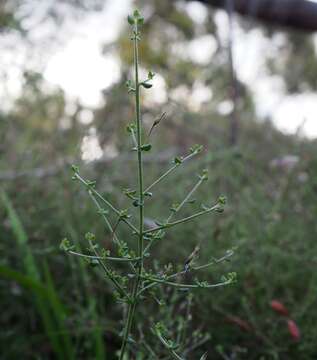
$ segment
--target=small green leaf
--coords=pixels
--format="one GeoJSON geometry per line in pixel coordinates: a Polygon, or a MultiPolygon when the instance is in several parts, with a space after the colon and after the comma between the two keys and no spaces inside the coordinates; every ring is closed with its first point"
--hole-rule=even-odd
{"type": "Polygon", "coordinates": [[[215,211],[219,213],[223,213],[224,212],[224,208],[220,206],[219,206],[215,208],[215,211]]]}
{"type": "Polygon", "coordinates": [[[133,16],[133,17],[137,19],[141,17],[141,16],[140,12],[136,9],[135,11],[134,9],[133,16]]]}
{"type": "Polygon", "coordinates": [[[135,21],[135,20],[132,16],[128,15],[127,20],[130,25],[134,25],[135,21]]]}
{"type": "MultiPolygon", "coordinates": [[[[154,239],[159,240],[163,238],[164,238],[164,237],[166,233],[163,231],[157,231],[154,235],[153,237],[154,239]]],[[[156,223],[157,225],[157,222],[156,223]]]]}
{"type": "Polygon", "coordinates": [[[60,244],[60,248],[62,251],[66,251],[66,252],[70,251],[74,249],[74,245],[71,245],[71,244],[67,238],[66,238],[62,239],[62,240],[60,244]]]}
{"type": "Polygon", "coordinates": [[[152,145],[150,144],[144,144],[139,148],[143,151],[150,151],[152,147],[152,145]]]}
{"type": "Polygon", "coordinates": [[[196,154],[202,151],[203,147],[204,146],[196,144],[194,145],[190,148],[190,153],[195,154],[196,154]]]}
{"type": "Polygon", "coordinates": [[[140,85],[144,87],[146,89],[150,89],[153,85],[149,83],[145,82],[142,82],[140,85]]]}
{"type": "Polygon", "coordinates": [[[219,204],[224,205],[226,204],[226,200],[227,201],[225,196],[219,196],[218,201],[219,204]]]}
{"type": "Polygon", "coordinates": [[[180,157],[175,157],[173,161],[175,165],[180,165],[182,162],[182,158],[180,157]]]}
{"type": "Polygon", "coordinates": [[[170,207],[170,211],[175,212],[177,212],[177,210],[179,206],[179,204],[177,203],[176,203],[172,204],[172,206],[170,207]]]}
{"type": "Polygon", "coordinates": [[[126,88],[127,86],[128,92],[129,93],[133,92],[135,91],[135,87],[134,89],[133,84],[131,80],[127,80],[125,84],[126,88]]]}
{"type": "Polygon", "coordinates": [[[128,133],[130,133],[135,132],[136,128],[136,125],[134,123],[130,123],[132,124],[127,125],[126,129],[128,133]]]}
{"type": "Polygon", "coordinates": [[[167,329],[165,325],[161,322],[159,322],[155,324],[155,330],[158,331],[158,332],[163,334],[163,335],[167,333],[167,329]]]}
{"type": "Polygon", "coordinates": [[[134,205],[132,206],[139,207],[140,206],[140,202],[139,199],[135,199],[132,204],[134,205]]]}
{"type": "Polygon", "coordinates": [[[154,78],[155,74],[154,72],[150,71],[148,73],[148,79],[152,80],[154,78]]]}
{"type": "Polygon", "coordinates": [[[101,255],[102,257],[106,257],[110,256],[110,250],[106,249],[108,250],[104,249],[102,249],[101,251],[101,255]]]}
{"type": "Polygon", "coordinates": [[[135,199],[134,195],[136,194],[136,190],[134,190],[127,188],[128,189],[124,189],[123,192],[127,197],[133,200],[135,200],[135,199]]]}
{"type": "Polygon", "coordinates": [[[71,165],[71,169],[76,173],[80,172],[79,171],[79,167],[75,165],[71,165]]]}
{"type": "Polygon", "coordinates": [[[94,188],[96,184],[96,181],[89,181],[88,179],[86,186],[89,188],[94,188]]]}
{"type": "Polygon", "coordinates": [[[88,241],[89,241],[93,242],[95,239],[95,235],[93,233],[89,232],[88,231],[85,235],[85,239],[88,241]]]}
{"type": "Polygon", "coordinates": [[[100,215],[105,215],[109,214],[109,211],[107,209],[101,208],[99,209],[98,209],[97,213],[102,214],[100,215]]]}
{"type": "Polygon", "coordinates": [[[130,218],[130,215],[128,213],[128,209],[122,209],[124,210],[120,210],[119,213],[119,218],[122,219],[126,219],[130,218]]]}
{"type": "Polygon", "coordinates": [[[227,278],[229,282],[230,280],[230,283],[236,283],[237,281],[237,273],[235,272],[231,272],[227,274],[227,278]]]}
{"type": "Polygon", "coordinates": [[[202,210],[206,211],[210,209],[209,208],[207,205],[203,204],[200,205],[202,206],[200,206],[202,210]]]}
{"type": "Polygon", "coordinates": [[[203,169],[201,176],[200,174],[199,177],[202,181],[204,181],[208,180],[208,169],[203,169]]]}
{"type": "Polygon", "coordinates": [[[92,259],[89,264],[91,265],[89,266],[95,267],[99,265],[99,261],[96,259],[92,259]]]}

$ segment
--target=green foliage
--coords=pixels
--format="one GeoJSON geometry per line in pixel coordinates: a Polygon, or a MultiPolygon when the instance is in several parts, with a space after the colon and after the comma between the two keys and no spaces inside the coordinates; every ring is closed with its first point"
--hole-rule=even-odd
{"type": "MultiPolygon", "coordinates": [[[[164,172],[165,166],[180,166],[173,177],[165,176],[144,194],[153,215],[146,219],[150,225],[166,225],[166,209],[171,207],[175,213],[183,197],[183,189],[189,189],[197,169],[209,168],[209,181],[181,208],[185,216],[208,207],[210,193],[225,194],[230,200],[222,216],[202,217],[198,221],[144,235],[145,245],[153,241],[150,251],[160,258],[161,266],[143,274],[160,282],[164,274],[170,275],[183,270],[187,263],[192,268],[200,268],[201,282],[221,279],[222,275],[239,268],[239,282],[223,291],[201,289],[191,309],[190,318],[186,322],[187,299],[183,290],[170,286],[155,287],[145,300],[146,306],[137,308],[137,322],[147,329],[161,320],[167,331],[165,339],[193,351],[187,357],[198,360],[206,350],[211,358],[264,359],[314,359],[316,352],[315,345],[317,316],[315,301],[317,279],[314,270],[316,247],[316,189],[317,179],[316,142],[280,134],[269,122],[257,123],[252,94],[246,84],[239,83],[239,115],[241,119],[241,138],[237,149],[225,149],[228,116],[218,113],[218,104],[228,99],[229,76],[226,53],[211,8],[204,23],[196,23],[181,3],[172,1],[140,1],[149,17],[143,27],[140,46],[142,74],[149,78],[145,69],[149,67],[164,78],[167,92],[173,95],[180,87],[190,94],[199,83],[212,90],[212,98],[196,108],[187,100],[176,102],[172,96],[154,106],[150,102],[152,90],[142,93],[145,143],[152,143],[152,152],[144,153],[146,170],[145,183],[150,184],[164,172]],[[174,50],[207,34],[216,42],[217,50],[206,64],[197,63],[174,50]],[[301,340],[295,343],[287,332],[286,321],[271,310],[269,303],[274,297],[283,301],[302,332],[301,340]],[[271,160],[288,154],[298,155],[299,163],[291,170],[270,167],[271,160]],[[204,144],[204,156],[191,162],[189,157],[172,155],[184,153],[195,142],[204,144]],[[186,321],[185,337],[186,343],[179,341],[180,329],[186,321]],[[162,109],[166,110],[165,118],[161,122],[162,109]],[[151,126],[156,123],[151,136],[151,126]]],[[[73,103],[71,114],[63,92],[46,83],[37,70],[24,73],[20,97],[8,113],[1,111],[1,187],[5,190],[26,234],[17,241],[18,232],[7,210],[2,206],[0,286],[2,332],[0,338],[1,356],[6,359],[39,358],[57,358],[66,352],[62,334],[69,334],[76,358],[112,359],[120,345],[121,311],[124,295],[110,292],[114,282],[107,284],[98,260],[82,235],[89,231],[95,233],[98,255],[116,271],[109,274],[123,286],[127,280],[116,275],[126,273],[131,284],[134,278],[129,263],[116,256],[118,251],[129,260],[139,261],[129,241],[116,242],[116,235],[124,240],[130,239],[129,227],[120,222],[115,232],[111,231],[101,223],[86,196],[98,188],[100,195],[118,206],[117,210],[128,209],[131,221],[136,218],[139,207],[130,206],[135,199],[121,195],[120,189],[135,189],[135,162],[123,137],[127,122],[131,122],[131,137],[137,133],[132,108],[133,96],[124,93],[123,86],[130,73],[132,58],[129,39],[124,31],[117,48],[120,56],[121,79],[105,91],[105,105],[94,112],[93,124],[81,124],[82,104],[73,103]],[[113,145],[119,154],[115,160],[86,163],[80,160],[79,151],[83,138],[92,126],[96,128],[98,140],[107,155],[107,146],[113,145]],[[61,302],[68,311],[63,330],[59,329],[47,295],[46,262],[61,302]],[[71,163],[80,164],[80,175],[99,180],[97,184],[90,182],[81,189],[70,182],[68,168],[71,163]],[[70,251],[88,254],[92,259],[61,253],[58,248],[58,239],[69,238],[70,251]],[[54,331],[47,331],[37,298],[42,299],[53,320],[49,324],[54,331]],[[28,262],[29,252],[32,256],[38,275],[30,277],[24,265],[28,262]],[[27,238],[26,246],[18,243],[27,238]],[[97,264],[92,271],[90,263],[97,264]]],[[[275,31],[271,35],[279,46],[269,64],[272,72],[283,80],[290,93],[314,89],[316,61],[311,37],[305,35],[293,36],[275,31]]],[[[153,334],[143,334],[141,329],[133,329],[145,352],[169,356],[165,347],[153,334]]],[[[115,226],[119,218],[103,203],[96,211],[101,219],[110,219],[115,226]]],[[[11,19],[20,23],[21,11],[1,21],[5,25],[0,31],[17,33],[11,19]]],[[[196,284],[191,271],[186,274],[187,283],[196,284]]],[[[137,359],[136,349],[130,336],[129,345],[137,359]]],[[[58,2],[54,2],[53,14],[59,16],[58,2]]],[[[220,197],[217,201],[220,212],[224,199],[220,197]]],[[[149,82],[155,88],[158,77],[149,82]]],[[[135,91],[131,81],[130,94],[135,91]]],[[[64,10],[60,15],[67,20],[64,10]]]]}
{"type": "Polygon", "coordinates": [[[24,261],[24,269],[27,275],[24,275],[14,270],[4,266],[0,270],[1,276],[15,281],[29,290],[35,295],[34,299],[38,311],[42,319],[46,333],[51,342],[58,359],[74,359],[74,354],[69,335],[64,322],[66,318],[66,311],[59,298],[55,290],[54,285],[48,267],[45,267],[45,286],[41,282],[41,271],[37,266],[34,258],[28,245],[28,240],[19,218],[6,194],[2,191],[1,199],[5,206],[14,232],[19,246],[20,255],[24,261]]]}
{"type": "MultiPolygon", "coordinates": [[[[239,269],[239,281],[233,286],[210,294],[209,290],[201,289],[192,309],[192,319],[188,324],[189,335],[197,327],[210,333],[212,341],[207,341],[191,355],[198,360],[205,350],[213,358],[233,356],[251,359],[278,357],[290,359],[313,358],[315,352],[314,339],[316,335],[315,324],[317,320],[315,308],[316,276],[312,270],[316,248],[316,227],[314,215],[317,211],[315,199],[317,176],[316,143],[281,134],[267,124],[251,123],[243,128],[240,149],[223,149],[210,136],[205,156],[181,164],[172,177],[164,177],[164,188],[154,186],[151,207],[153,219],[165,219],[165,210],[170,204],[179,203],[185,188],[189,189],[197,168],[210,168],[208,186],[202,186],[195,196],[196,202],[184,204],[182,211],[186,216],[191,214],[192,209],[199,210],[200,201],[208,203],[211,188],[217,194],[225,193],[230,201],[225,212],[221,216],[201,217],[199,222],[185,223],[183,227],[176,226],[166,234],[160,232],[147,234],[146,244],[153,239],[152,250],[163,265],[156,270],[171,274],[178,271],[176,263],[184,264],[198,242],[201,247],[198,258],[190,265],[197,268],[210,262],[210,267],[200,269],[201,281],[217,280],[234,269],[239,269]],[[285,303],[303,335],[301,341],[294,344],[283,321],[272,312],[268,303],[276,297],[285,303]],[[271,160],[290,153],[297,155],[301,161],[291,170],[270,167],[271,160]],[[235,315],[250,326],[245,328],[232,320],[235,315]],[[230,257],[232,246],[239,255],[230,257]],[[222,259],[220,269],[218,259],[222,259]]],[[[58,177],[41,179],[23,178],[24,192],[16,192],[19,180],[6,186],[28,234],[28,245],[38,265],[44,259],[48,262],[59,296],[67,309],[69,322],[76,325],[67,327],[73,343],[83,344],[79,356],[86,358],[91,354],[98,360],[96,343],[111,358],[119,346],[118,324],[121,316],[102,274],[89,268],[83,258],[67,256],[59,253],[57,240],[67,236],[71,245],[82,253],[88,249],[83,235],[89,230],[95,234],[101,257],[103,247],[116,255],[117,247],[109,241],[114,235],[100,223],[92,206],[86,201],[87,193],[85,185],[80,192],[69,178],[69,171],[64,171],[58,177]]],[[[31,350],[43,357],[54,356],[53,343],[42,329],[40,320],[32,331],[29,327],[28,318],[39,319],[36,299],[30,296],[32,285],[24,286],[22,280],[3,275],[1,291],[1,302],[6,310],[2,315],[4,330],[1,345],[7,358],[22,357],[31,350]],[[15,295],[16,284],[21,284],[22,294],[15,295]],[[21,321],[14,321],[17,313],[21,321]]],[[[170,310],[170,306],[159,305],[170,301],[171,293],[165,285],[161,293],[151,295],[156,304],[137,309],[137,319],[146,327],[161,320],[170,332],[167,339],[177,339],[179,310],[184,315],[183,291],[172,288],[179,297],[174,306],[174,312],[164,313],[170,310]]],[[[100,169],[84,164],[79,165],[82,172],[98,179],[97,189],[108,189],[108,184],[117,183],[120,188],[131,189],[133,162],[127,163],[121,157],[117,162],[112,162],[106,169],[108,180],[103,183],[104,165],[100,169]],[[126,181],[118,181],[123,175],[126,181]]],[[[20,253],[7,212],[2,214],[4,223],[1,240],[1,250],[6,255],[1,265],[27,276],[20,258],[20,253]]],[[[134,217],[137,210],[130,206],[132,199],[122,199],[120,191],[102,191],[100,195],[108,197],[121,208],[128,208],[134,217]]],[[[161,175],[166,162],[154,161],[147,165],[146,185],[161,175]]],[[[162,352],[163,346],[154,336],[149,340],[152,351],[162,352]]],[[[117,219],[110,209],[97,209],[99,217],[110,215],[113,222],[117,219]]],[[[129,233],[125,227],[118,229],[121,239],[128,239],[129,233]]],[[[125,271],[128,263],[115,262],[117,271],[125,271]]],[[[195,281],[189,271],[188,280],[195,281]]],[[[189,346],[194,345],[188,336],[189,346]]],[[[224,201],[220,198],[216,201],[220,204],[224,201]]]]}

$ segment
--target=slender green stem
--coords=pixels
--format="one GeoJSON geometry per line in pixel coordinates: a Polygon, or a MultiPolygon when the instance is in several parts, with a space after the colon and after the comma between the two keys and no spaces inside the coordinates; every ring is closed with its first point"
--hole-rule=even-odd
{"type": "MultiPolygon", "coordinates": [[[[101,210],[103,210],[94,196],[92,192],[92,191],[89,190],[88,193],[92,200],[95,204],[105,222],[111,234],[112,232],[113,236],[114,242],[117,246],[121,246],[119,244],[119,240],[115,232],[115,230],[112,226],[110,222],[106,216],[101,210]]],[[[135,270],[133,265],[130,261],[129,264],[129,265],[132,271],[135,272],[135,270]]]]}
{"type": "MultiPolygon", "coordinates": [[[[115,212],[117,216],[121,216],[120,211],[116,208],[107,200],[95,189],[93,187],[89,187],[89,190],[101,200],[114,212],[115,212]]],[[[122,218],[122,221],[128,225],[134,232],[138,233],[138,231],[136,227],[127,219],[126,218],[122,218]]],[[[75,175],[77,179],[83,183],[84,185],[88,187],[89,185],[89,183],[85,180],[77,173],[75,175]]]]}
{"type": "MultiPolygon", "coordinates": [[[[169,223],[170,221],[177,212],[179,212],[186,203],[189,200],[196,190],[197,190],[204,180],[202,179],[201,178],[189,192],[185,197],[183,200],[177,207],[168,217],[166,222],[169,223]]],[[[154,243],[155,242],[155,238],[153,238],[144,249],[144,254],[148,253],[148,252],[154,243]]]]}
{"type": "Polygon", "coordinates": [[[140,257],[130,258],[111,257],[105,256],[106,257],[98,256],[88,255],[80,253],[73,251],[68,251],[68,253],[77,256],[82,257],[87,259],[96,260],[103,260],[117,262],[136,262],[140,260],[142,259],[140,257]]]}
{"type": "Polygon", "coordinates": [[[132,300],[129,306],[126,324],[121,348],[120,357],[119,359],[122,360],[124,356],[127,344],[127,342],[131,329],[136,307],[137,295],[141,279],[141,275],[143,271],[143,259],[144,237],[144,201],[143,178],[142,148],[141,150],[142,142],[142,127],[140,107],[140,88],[138,68],[138,27],[136,21],[134,28],[134,35],[133,39],[134,43],[134,59],[135,81],[135,110],[136,114],[137,140],[138,175],[139,187],[139,199],[138,203],[139,207],[139,222],[138,255],[141,259],[137,265],[138,267],[135,281],[132,292],[132,300]]]}
{"type": "Polygon", "coordinates": [[[112,273],[108,268],[103,262],[100,258],[101,258],[98,253],[97,251],[91,242],[88,243],[95,254],[95,256],[99,259],[97,259],[99,264],[100,264],[104,271],[106,275],[113,284],[117,290],[120,294],[122,296],[129,300],[130,298],[129,294],[126,291],[121,285],[115,278],[112,273]]]}
{"type": "Polygon", "coordinates": [[[98,210],[105,222],[108,229],[109,229],[110,233],[114,233],[115,244],[116,243],[118,243],[118,239],[109,220],[108,219],[102,211],[102,208],[96,199],[91,191],[88,191],[88,193],[92,200],[95,204],[98,210]]]}
{"type": "Polygon", "coordinates": [[[131,135],[134,146],[137,148],[137,141],[133,128],[131,131],[131,135]]]}
{"type": "Polygon", "coordinates": [[[147,234],[149,233],[156,232],[156,231],[172,227],[176,225],[190,221],[195,218],[203,215],[215,210],[219,208],[219,205],[217,204],[212,207],[205,210],[203,210],[190,216],[184,218],[173,222],[167,223],[163,225],[155,227],[151,229],[144,231],[143,234],[147,234]]]}
{"type": "Polygon", "coordinates": [[[173,282],[162,279],[154,278],[153,277],[141,276],[142,279],[166,285],[178,288],[187,289],[192,288],[190,289],[207,288],[214,288],[223,286],[228,285],[232,283],[232,280],[227,280],[219,283],[213,284],[207,284],[203,286],[196,284],[186,284],[173,282]]]}
{"type": "Polygon", "coordinates": [[[190,294],[187,298],[186,309],[186,313],[185,318],[182,323],[181,332],[180,330],[179,340],[177,341],[180,346],[182,346],[185,344],[187,332],[191,318],[191,312],[192,300],[193,298],[190,294]]]}
{"type": "Polygon", "coordinates": [[[212,260],[212,261],[206,264],[200,266],[194,267],[193,266],[193,270],[200,270],[211,266],[215,264],[217,264],[221,262],[226,260],[234,254],[235,253],[231,250],[230,250],[221,258],[212,260]]]}
{"type": "Polygon", "coordinates": [[[179,356],[171,347],[167,341],[161,334],[161,333],[157,331],[153,331],[164,346],[168,351],[172,357],[173,359],[180,360],[185,360],[185,359],[179,356]]]}
{"type": "MultiPolygon", "coordinates": [[[[145,192],[147,192],[151,190],[151,189],[165,178],[178,167],[182,164],[175,164],[164,173],[150,185],[145,189],[145,192]]],[[[190,159],[196,155],[199,154],[195,152],[188,155],[182,159],[182,163],[190,159]]]]}
{"type": "MultiPolygon", "coordinates": [[[[231,250],[222,257],[214,260],[203,265],[191,268],[190,271],[197,271],[211,266],[222,262],[226,260],[234,254],[235,253],[231,250]]],[[[160,284],[157,282],[153,282],[145,286],[139,291],[138,296],[139,296],[144,292],[149,289],[160,284]]],[[[166,280],[170,280],[181,275],[188,273],[188,270],[184,270],[167,276],[166,280]]]]}
{"type": "Polygon", "coordinates": [[[168,218],[167,222],[169,222],[175,214],[181,210],[183,206],[184,206],[194,193],[197,190],[204,180],[202,179],[201,178],[189,192],[185,197],[183,200],[177,207],[170,215],[168,218]]]}

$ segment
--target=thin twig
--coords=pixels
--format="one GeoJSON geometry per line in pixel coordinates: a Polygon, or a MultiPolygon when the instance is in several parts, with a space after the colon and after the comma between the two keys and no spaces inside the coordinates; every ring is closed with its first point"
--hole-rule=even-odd
{"type": "Polygon", "coordinates": [[[186,284],[173,282],[162,279],[155,278],[153,277],[141,276],[142,279],[154,282],[160,283],[165,285],[174,287],[179,288],[186,289],[211,288],[215,288],[231,284],[232,280],[230,279],[219,283],[213,284],[197,285],[199,284],[186,284]]]}
{"type": "Polygon", "coordinates": [[[217,204],[209,208],[201,211],[192,215],[176,221],[169,223],[164,224],[150,229],[143,232],[143,234],[146,234],[156,232],[156,231],[172,227],[189,221],[195,218],[216,210],[219,209],[219,205],[217,204]]]}
{"type": "Polygon", "coordinates": [[[68,251],[68,253],[73,255],[89,259],[96,260],[102,260],[118,262],[136,262],[140,260],[141,259],[140,257],[130,258],[109,257],[108,256],[102,257],[104,256],[98,256],[88,255],[80,253],[73,251],[68,251]]]}
{"type": "Polygon", "coordinates": [[[185,360],[185,359],[179,356],[171,347],[166,340],[159,332],[155,331],[155,333],[158,338],[164,346],[168,351],[172,357],[173,358],[177,360],[185,360]]]}
{"type": "MultiPolygon", "coordinates": [[[[188,201],[194,193],[197,190],[204,180],[204,179],[201,178],[195,185],[188,193],[183,200],[171,213],[167,219],[166,222],[169,223],[170,221],[176,213],[178,213],[182,208],[188,201]]],[[[146,254],[153,245],[155,241],[155,237],[154,239],[153,237],[144,250],[144,254],[146,254]]]]}
{"type": "Polygon", "coordinates": [[[97,258],[98,263],[100,264],[104,271],[106,275],[113,284],[119,293],[127,299],[130,299],[130,297],[128,293],[126,291],[121,285],[114,277],[111,272],[100,258],[101,258],[98,253],[93,244],[89,240],[89,244],[91,248],[95,254],[95,256],[99,258],[98,260],[97,258]]]}
{"type": "MultiPolygon", "coordinates": [[[[173,171],[182,164],[175,164],[164,173],[150,185],[146,188],[144,192],[147,192],[151,190],[151,189],[165,178],[173,171]]],[[[186,161],[187,161],[199,153],[197,152],[195,152],[188,155],[182,159],[182,163],[186,161]]]]}
{"type": "MultiPolygon", "coordinates": [[[[91,186],[89,186],[89,183],[85,180],[77,173],[75,175],[78,180],[82,182],[85,186],[89,187],[89,190],[107,205],[116,215],[120,217],[121,216],[120,211],[116,208],[107,200],[95,189],[91,186]]],[[[122,218],[122,221],[128,225],[134,232],[138,234],[139,233],[137,229],[128,219],[124,218],[122,218]]]]}
{"type": "MultiPolygon", "coordinates": [[[[217,264],[226,260],[234,254],[234,253],[231,249],[227,254],[222,257],[218,259],[214,259],[213,261],[203,265],[196,267],[194,267],[189,270],[183,270],[179,272],[170,275],[165,279],[170,280],[179,276],[187,273],[190,271],[197,271],[211,266],[217,264]]],[[[139,291],[138,295],[139,297],[142,293],[151,288],[158,285],[158,283],[154,283],[154,282],[145,286],[139,291]]]]}

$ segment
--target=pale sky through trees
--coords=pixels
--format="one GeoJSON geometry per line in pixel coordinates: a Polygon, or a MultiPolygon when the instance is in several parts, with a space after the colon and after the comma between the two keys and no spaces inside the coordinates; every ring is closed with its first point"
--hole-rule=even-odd
{"type": "MultiPolygon", "coordinates": [[[[97,106],[102,101],[101,90],[109,86],[118,79],[120,72],[120,63],[113,50],[105,55],[100,51],[103,44],[115,41],[117,35],[131,8],[131,0],[106,1],[106,6],[102,12],[90,14],[78,22],[71,22],[69,26],[71,35],[55,53],[51,54],[44,69],[44,76],[49,82],[61,86],[70,98],[78,98],[85,104],[89,106],[97,106]]],[[[236,69],[240,79],[248,84],[254,96],[257,112],[260,117],[271,116],[275,124],[283,131],[293,132],[306,120],[303,130],[304,134],[310,137],[317,137],[317,122],[315,118],[317,111],[317,93],[307,93],[298,95],[286,96],[282,78],[269,75],[265,65],[265,54],[274,52],[278,56],[277,45],[273,42],[284,40],[279,38],[271,40],[266,39],[258,29],[250,27],[250,30],[246,32],[235,24],[234,31],[234,47],[233,51],[236,69]]],[[[215,48],[212,36],[199,40],[195,40],[189,45],[189,49],[196,49],[190,53],[196,55],[195,61],[212,61],[212,55],[215,48]],[[198,51],[203,47],[203,52],[198,51]]],[[[206,15],[204,6],[196,2],[189,2],[187,6],[193,19],[198,22],[203,20],[206,15]]],[[[226,14],[222,11],[217,11],[216,21],[221,30],[223,41],[226,42],[228,24],[226,14]]],[[[156,93],[164,92],[164,86],[157,86],[156,93]]],[[[193,95],[193,101],[199,101],[199,92],[193,95]]],[[[18,77],[16,73],[11,72],[17,83],[18,77]]],[[[164,94],[157,94],[158,98],[164,98],[164,94]]],[[[14,88],[14,78],[12,83],[14,88]]],[[[162,84],[163,79],[159,79],[162,84]]],[[[205,92],[202,96],[207,96],[205,92]]]]}
{"type": "MultiPolygon", "coordinates": [[[[129,1],[122,0],[114,2],[101,13],[89,16],[84,23],[78,24],[77,34],[66,44],[64,48],[52,58],[47,67],[45,75],[48,80],[61,86],[68,93],[73,96],[78,96],[85,104],[96,105],[100,100],[100,91],[106,86],[117,79],[119,72],[116,58],[112,55],[105,57],[100,54],[100,44],[106,41],[111,41],[115,39],[116,31],[119,31],[120,26],[131,6],[129,1]],[[85,73],[85,69],[90,69],[90,74],[85,73]],[[77,59],[76,64],[73,63],[73,58],[77,59]],[[81,77],[81,82],[77,81],[81,77]]],[[[294,132],[306,120],[303,131],[307,136],[317,137],[317,123],[315,116],[317,109],[317,94],[312,93],[299,95],[285,96],[282,79],[277,77],[268,76],[265,71],[263,54],[272,46],[256,28],[247,33],[236,27],[234,35],[234,51],[236,67],[240,78],[250,84],[256,100],[258,114],[262,116],[271,115],[276,125],[283,131],[294,132]]],[[[202,5],[197,3],[191,3],[191,12],[197,21],[204,17],[204,9],[202,5]]],[[[224,38],[226,34],[226,14],[219,11],[217,17],[217,23],[224,28],[224,38]]],[[[204,53],[208,52],[212,55],[213,44],[208,45],[205,40],[204,47],[204,53]]]]}

